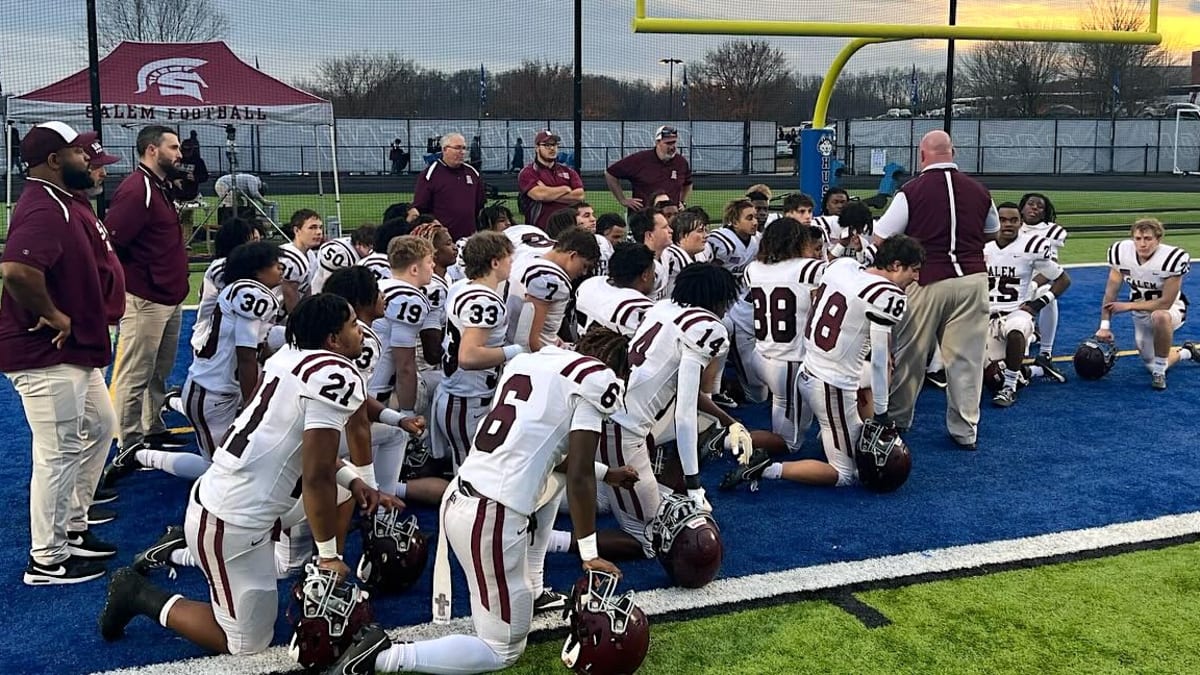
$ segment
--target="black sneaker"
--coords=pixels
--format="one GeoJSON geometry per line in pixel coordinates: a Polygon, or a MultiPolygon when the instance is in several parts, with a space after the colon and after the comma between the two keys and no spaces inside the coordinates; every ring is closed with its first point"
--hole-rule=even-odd
{"type": "Polygon", "coordinates": [[[737,402],[731,397],[723,392],[718,392],[711,394],[710,399],[717,405],[726,409],[736,409],[739,407],[737,402]]]}
{"type": "Polygon", "coordinates": [[[44,564],[35,562],[31,557],[28,562],[24,573],[23,582],[27,585],[33,586],[48,585],[65,585],[81,583],[102,577],[106,573],[106,569],[102,562],[74,557],[70,557],[60,563],[44,564]]]}
{"type": "Polygon", "coordinates": [[[163,405],[159,413],[159,418],[164,427],[169,427],[166,418],[171,411],[186,416],[181,393],[181,388],[177,387],[167,391],[165,395],[163,405]]]}
{"type": "Polygon", "coordinates": [[[68,550],[71,555],[81,558],[96,559],[105,559],[114,556],[118,550],[115,545],[102,541],[89,530],[81,532],[68,532],[68,550]]]}
{"type": "Polygon", "coordinates": [[[136,458],[136,451],[146,449],[145,444],[138,442],[118,449],[117,453],[102,474],[99,487],[113,489],[117,481],[142,468],[141,464],[136,458]]]}
{"type": "Polygon", "coordinates": [[[98,486],[93,495],[93,505],[104,504],[110,503],[116,500],[119,495],[115,489],[98,486]]]}
{"type": "Polygon", "coordinates": [[[753,493],[758,490],[758,484],[765,469],[772,463],[772,459],[763,448],[755,448],[748,461],[744,466],[740,466],[727,474],[723,479],[719,487],[721,491],[730,491],[745,482],[750,482],[750,489],[753,493]]]}
{"type": "Polygon", "coordinates": [[[190,442],[186,435],[180,434],[173,434],[169,432],[161,432],[159,433],[146,435],[143,440],[144,445],[151,449],[168,450],[175,450],[187,446],[190,442]]]}
{"type": "Polygon", "coordinates": [[[376,671],[376,662],[378,655],[391,647],[392,643],[378,623],[371,623],[360,629],[353,637],[353,642],[335,663],[325,671],[326,675],[373,675],[376,671]]]}
{"type": "Polygon", "coordinates": [[[1191,360],[1197,363],[1200,363],[1200,343],[1190,342],[1192,341],[1187,341],[1182,344],[1181,349],[1187,351],[1191,356],[1191,360]]]}
{"type": "Polygon", "coordinates": [[[1034,364],[1042,368],[1045,377],[1059,383],[1066,383],[1068,379],[1064,373],[1054,366],[1050,354],[1038,354],[1035,360],[1034,364]]]}
{"type": "Polygon", "coordinates": [[[139,597],[143,587],[149,583],[130,568],[123,568],[116,571],[111,577],[107,589],[105,602],[98,618],[98,624],[102,637],[107,641],[115,641],[123,636],[125,628],[133,618],[139,614],[139,597]]]}
{"type": "Polygon", "coordinates": [[[553,591],[550,587],[545,587],[542,593],[534,602],[534,614],[556,611],[561,611],[566,607],[569,600],[565,594],[560,593],[553,591]]]}
{"type": "Polygon", "coordinates": [[[948,385],[947,375],[945,370],[943,369],[937,371],[927,372],[925,376],[925,384],[940,389],[946,389],[948,385]]]}
{"type": "Polygon", "coordinates": [[[152,546],[136,555],[132,562],[132,568],[140,574],[144,575],[155,569],[159,569],[170,565],[170,556],[173,551],[183,549],[187,547],[183,528],[179,526],[169,526],[166,531],[152,546]]]}
{"type": "Polygon", "coordinates": [[[89,526],[101,525],[112,521],[117,518],[117,512],[113,510],[93,505],[89,508],[87,516],[87,522],[89,526]]]}

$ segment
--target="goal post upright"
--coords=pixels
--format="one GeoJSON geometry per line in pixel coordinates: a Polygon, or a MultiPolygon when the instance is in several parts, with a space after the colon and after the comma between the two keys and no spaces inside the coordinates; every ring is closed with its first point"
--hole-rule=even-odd
{"type": "Polygon", "coordinates": [[[818,215],[822,197],[829,184],[830,148],[834,131],[826,127],[828,108],[837,79],[848,60],[863,47],[883,42],[919,39],[1077,43],[1160,46],[1164,37],[1158,32],[1159,0],[1149,0],[1149,14],[1146,31],[1126,31],[983,26],[795,21],[648,17],[646,10],[647,0],[635,0],[635,14],[632,24],[634,33],[852,38],[832,62],[820,89],[813,116],[813,129],[801,130],[801,189],[812,196],[817,205],[818,215]],[[804,171],[807,167],[819,167],[819,171],[804,171]]]}

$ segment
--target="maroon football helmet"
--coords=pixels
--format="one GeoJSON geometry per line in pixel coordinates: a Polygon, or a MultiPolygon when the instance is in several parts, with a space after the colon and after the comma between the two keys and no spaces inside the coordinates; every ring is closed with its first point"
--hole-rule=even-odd
{"type": "Polygon", "coordinates": [[[325,668],[333,664],[352,643],[354,634],[360,629],[374,620],[368,593],[347,580],[339,579],[335,572],[310,563],[306,567],[306,577],[293,586],[287,616],[295,630],[288,650],[292,657],[305,668],[325,668]]]}
{"type": "Polygon", "coordinates": [[[363,545],[363,553],[357,569],[358,578],[371,590],[380,594],[392,594],[406,591],[418,580],[426,565],[429,555],[427,538],[418,528],[416,516],[401,519],[398,511],[379,509],[374,515],[360,521],[363,545]]]}
{"type": "Polygon", "coordinates": [[[869,490],[880,493],[892,492],[900,487],[907,479],[911,470],[912,461],[910,452],[894,425],[881,424],[872,419],[868,419],[864,423],[859,443],[855,453],[855,458],[860,483],[869,490]]]}
{"type": "Polygon", "coordinates": [[[693,499],[685,495],[672,494],[662,500],[657,514],[646,527],[646,535],[652,545],[658,559],[674,584],[687,588],[700,588],[712,581],[717,575],[723,559],[723,545],[718,527],[711,514],[700,510],[693,499]]]}
{"type": "Polygon", "coordinates": [[[989,361],[984,369],[983,376],[983,383],[985,388],[994,394],[999,392],[1003,387],[1005,383],[1003,371],[1004,370],[1003,361],[989,361]]]}
{"type": "Polygon", "coordinates": [[[570,624],[569,632],[561,652],[562,661],[571,670],[582,675],[628,675],[636,672],[646,656],[649,645],[649,622],[643,611],[634,604],[632,590],[616,597],[617,577],[606,572],[590,571],[576,582],[568,609],[570,624]]]}

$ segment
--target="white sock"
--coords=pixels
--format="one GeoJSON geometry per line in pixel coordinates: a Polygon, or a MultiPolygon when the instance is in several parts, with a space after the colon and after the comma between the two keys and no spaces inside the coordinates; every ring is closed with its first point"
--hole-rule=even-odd
{"type": "Polygon", "coordinates": [[[1045,369],[1040,366],[1032,365],[1029,366],[1030,378],[1036,378],[1041,377],[1045,375],[1045,369]]]}
{"type": "Polygon", "coordinates": [[[782,463],[776,462],[767,466],[762,475],[763,478],[773,480],[782,478],[783,467],[782,463]]]}
{"type": "Polygon", "coordinates": [[[385,441],[377,444],[373,444],[375,473],[377,478],[380,491],[394,494],[399,481],[400,468],[403,462],[409,434],[393,432],[392,436],[385,441]]]}
{"type": "Polygon", "coordinates": [[[555,530],[551,532],[547,551],[556,553],[569,552],[572,541],[572,533],[560,530],[555,530]]]}
{"type": "Polygon", "coordinates": [[[184,567],[198,567],[199,563],[192,554],[189,548],[184,548],[175,550],[171,552],[169,557],[171,564],[184,567]]]}
{"type": "Polygon", "coordinates": [[[187,414],[184,408],[184,401],[182,396],[171,396],[167,401],[167,407],[180,414],[186,416],[187,414]]]}
{"type": "Polygon", "coordinates": [[[163,628],[168,628],[168,616],[171,609],[179,600],[183,599],[182,594],[175,594],[167,601],[161,609],[157,618],[158,621],[163,628]]]}
{"type": "Polygon", "coordinates": [[[1039,312],[1038,319],[1038,329],[1040,336],[1039,341],[1040,347],[1039,352],[1048,356],[1052,354],[1055,340],[1059,315],[1059,311],[1057,298],[1048,304],[1039,312]]]}
{"type": "Polygon", "coordinates": [[[376,657],[376,672],[415,671],[425,673],[456,675],[463,673],[490,672],[502,669],[506,666],[504,660],[483,641],[477,637],[468,635],[453,635],[433,640],[394,645],[376,657]]]}
{"type": "Polygon", "coordinates": [[[1005,385],[1006,388],[1012,388],[1015,392],[1019,375],[1018,371],[1012,370],[1005,368],[1003,372],[1005,385]]]}
{"type": "Polygon", "coordinates": [[[172,452],[156,450],[139,450],[135,452],[135,459],[141,464],[185,479],[194,480],[203,475],[211,465],[210,461],[196,454],[188,452],[172,452]]]}
{"type": "Polygon", "coordinates": [[[1155,356],[1152,363],[1151,372],[1154,374],[1165,374],[1167,367],[1167,358],[1155,356]]]}
{"type": "Polygon", "coordinates": [[[1178,360],[1183,361],[1192,360],[1192,351],[1185,349],[1178,349],[1178,360]]]}

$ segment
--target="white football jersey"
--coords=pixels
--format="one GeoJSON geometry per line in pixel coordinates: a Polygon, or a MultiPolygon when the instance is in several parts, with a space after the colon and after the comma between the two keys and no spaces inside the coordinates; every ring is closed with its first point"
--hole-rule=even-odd
{"type": "Polygon", "coordinates": [[[600,252],[600,256],[592,272],[596,276],[607,276],[609,262],[614,252],[613,244],[605,236],[598,234],[594,235],[600,252]]]}
{"type": "Polygon", "coordinates": [[[513,259],[515,265],[518,259],[528,256],[540,257],[553,248],[556,242],[547,235],[544,230],[533,225],[522,224],[510,226],[502,232],[513,244],[514,248],[513,259]]]}
{"type": "Polygon", "coordinates": [[[731,272],[740,283],[745,269],[756,257],[761,237],[761,233],[757,233],[745,241],[730,227],[722,227],[709,233],[706,242],[706,250],[708,254],[708,260],[717,264],[731,272]]]}
{"type": "Polygon", "coordinates": [[[363,344],[361,354],[354,362],[365,382],[369,382],[383,353],[383,343],[370,325],[360,320],[356,321],[363,334],[363,344]]]}
{"type": "Polygon", "coordinates": [[[804,359],[804,332],[811,303],[812,291],[820,284],[826,265],[823,261],[807,258],[798,258],[770,264],[754,261],[748,265],[744,276],[753,310],[753,326],[756,350],[762,357],[776,360],[798,362],[804,359]]]}
{"type": "Polygon", "coordinates": [[[277,299],[270,289],[253,279],[242,279],[225,288],[220,294],[210,322],[196,335],[202,347],[196,351],[188,372],[189,379],[209,392],[234,395],[240,391],[237,372],[237,347],[256,349],[265,341],[279,310],[277,299]]]}
{"type": "Polygon", "coordinates": [[[667,273],[667,280],[663,292],[663,299],[670,298],[673,291],[675,279],[685,266],[698,261],[696,257],[688,253],[676,244],[673,244],[663,251],[661,258],[666,267],[667,273]]]}
{"type": "Polygon", "coordinates": [[[543,344],[554,344],[571,298],[571,281],[564,270],[554,263],[539,257],[526,257],[520,267],[515,262],[509,285],[507,303],[510,322],[508,333],[508,343],[519,344],[528,349],[529,343],[529,330],[532,324],[534,307],[525,300],[527,295],[549,304],[541,334],[543,344]]]}
{"type": "Polygon", "coordinates": [[[313,294],[321,293],[325,282],[332,273],[340,269],[347,268],[357,263],[360,257],[349,236],[325,241],[318,249],[316,255],[316,265],[312,275],[311,289],[313,294]]]}
{"type": "Polygon", "coordinates": [[[203,348],[204,341],[200,338],[202,333],[207,333],[207,326],[217,305],[219,293],[224,287],[223,276],[226,258],[217,258],[212,261],[205,271],[196,315],[193,326],[191,345],[194,351],[198,351],[203,348]]]}
{"type": "Polygon", "coordinates": [[[608,277],[592,277],[583,282],[576,291],[576,299],[575,312],[581,335],[593,325],[597,324],[628,337],[632,335],[642,323],[645,313],[655,304],[648,298],[633,288],[623,288],[613,285],[608,277]]]}
{"type": "Polygon", "coordinates": [[[643,323],[630,340],[629,361],[632,368],[628,379],[624,410],[614,415],[614,421],[641,438],[649,434],[656,421],[673,414],[680,366],[686,360],[705,367],[711,359],[723,356],[729,349],[728,332],[717,316],[701,308],[680,306],[669,300],[657,302],[646,314],[643,323]]]}
{"type": "Polygon", "coordinates": [[[373,396],[391,392],[395,384],[395,364],[391,348],[398,347],[416,348],[419,343],[419,331],[429,310],[428,301],[423,291],[406,281],[388,278],[379,281],[379,287],[385,303],[385,316],[373,321],[372,328],[381,341],[382,351],[373,375],[368,384],[368,391],[373,396]]]}
{"type": "Polygon", "coordinates": [[[989,291],[989,311],[993,314],[1007,314],[1018,309],[1028,296],[1033,275],[1037,273],[1052,281],[1061,276],[1063,269],[1055,260],[1053,246],[1049,241],[1039,236],[1022,233],[1002,249],[994,240],[986,243],[984,251],[988,273],[989,291]]]}
{"type": "MultiPolygon", "coordinates": [[[[1166,244],[1160,244],[1148,260],[1139,263],[1134,242],[1129,239],[1114,243],[1110,248],[1108,254],[1108,264],[1119,271],[1130,288],[1130,301],[1154,300],[1162,297],[1165,283],[1169,278],[1186,275],[1190,268],[1190,256],[1184,249],[1166,244]]],[[[1172,309],[1183,309],[1185,305],[1182,292],[1173,305],[1172,309]]]]}
{"type": "Polygon", "coordinates": [[[279,247],[280,255],[279,260],[283,269],[283,280],[296,284],[301,295],[310,294],[313,269],[316,265],[316,252],[311,250],[303,253],[292,243],[288,243],[279,247]]]}
{"type": "Polygon", "coordinates": [[[462,337],[466,328],[480,328],[488,331],[485,347],[502,347],[507,344],[508,316],[505,303],[497,292],[479,283],[464,281],[453,285],[449,292],[447,329],[444,341],[443,371],[446,377],[440,385],[448,393],[459,397],[486,398],[493,395],[501,366],[481,370],[468,370],[459,366],[458,359],[462,337]]]}
{"type": "Polygon", "coordinates": [[[858,388],[863,366],[863,350],[870,336],[870,324],[874,322],[890,327],[896,325],[904,315],[907,299],[904,291],[887,279],[869,272],[852,259],[839,259],[828,264],[821,283],[814,296],[805,332],[805,370],[819,379],[843,390],[853,390],[858,388]]]}
{"type": "Polygon", "coordinates": [[[823,240],[826,250],[829,250],[841,236],[842,229],[839,216],[833,215],[824,215],[814,217],[811,222],[811,226],[815,227],[821,231],[823,240]]]}
{"type": "Polygon", "coordinates": [[[386,253],[375,252],[359,260],[356,264],[365,267],[369,270],[376,276],[377,280],[388,279],[392,278],[390,264],[386,253]]]}
{"type": "Polygon", "coordinates": [[[670,282],[670,277],[666,262],[659,258],[655,258],[654,263],[655,274],[654,285],[649,296],[651,300],[656,302],[666,298],[667,287],[670,282]]]}
{"type": "Polygon", "coordinates": [[[506,365],[491,409],[479,424],[470,453],[459,470],[459,477],[480,493],[523,515],[533,514],[550,473],[567,457],[570,431],[577,430],[600,432],[602,422],[622,406],[623,386],[616,374],[599,360],[555,347],[547,347],[538,353],[518,355],[506,365]]]}
{"type": "MultiPolygon", "coordinates": [[[[199,480],[199,498],[204,507],[220,519],[238,526],[269,532],[276,520],[295,504],[301,483],[303,434],[305,430],[322,429],[343,430],[350,416],[363,404],[365,398],[364,383],[354,363],[343,356],[324,350],[302,350],[286,346],[266,361],[262,377],[255,395],[238,416],[225,439],[213,456],[213,464],[199,480]]],[[[336,445],[328,450],[337,453],[336,445]]]]}
{"type": "MultiPolygon", "coordinates": [[[[446,304],[448,297],[450,283],[447,277],[440,276],[435,272],[431,278],[431,282],[422,289],[428,301],[429,309],[419,330],[436,330],[444,333],[447,322],[446,304]]],[[[418,340],[417,353],[417,366],[419,371],[435,369],[440,367],[439,363],[429,364],[426,359],[421,344],[418,340]]]]}
{"type": "Polygon", "coordinates": [[[457,282],[466,278],[465,271],[465,264],[462,258],[462,254],[468,239],[468,237],[458,239],[455,243],[457,255],[455,264],[447,269],[447,278],[450,284],[457,282]]]}
{"type": "Polygon", "coordinates": [[[1049,243],[1053,249],[1056,261],[1057,259],[1058,251],[1064,246],[1069,235],[1067,231],[1062,227],[1052,222],[1042,222],[1035,225],[1022,224],[1020,232],[1023,234],[1028,234],[1045,238],[1049,243]]]}

